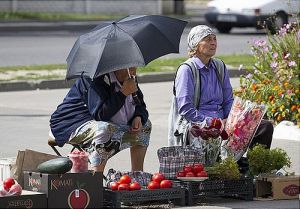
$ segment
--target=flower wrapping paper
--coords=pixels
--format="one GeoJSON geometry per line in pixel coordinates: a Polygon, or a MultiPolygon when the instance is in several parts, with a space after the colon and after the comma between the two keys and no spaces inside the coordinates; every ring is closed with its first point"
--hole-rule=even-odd
{"type": "Polygon", "coordinates": [[[224,160],[227,156],[233,156],[236,161],[240,159],[244,154],[247,150],[260,123],[266,111],[265,105],[261,105],[256,103],[249,100],[244,100],[239,97],[235,97],[233,104],[226,122],[225,126],[225,130],[228,135],[228,140],[224,140],[222,143],[221,156],[224,160]]]}

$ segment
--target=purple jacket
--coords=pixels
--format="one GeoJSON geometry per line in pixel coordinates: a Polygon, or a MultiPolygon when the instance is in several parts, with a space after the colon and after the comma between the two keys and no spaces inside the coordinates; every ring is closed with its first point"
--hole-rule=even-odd
{"type": "Polygon", "coordinates": [[[233,101],[233,96],[232,87],[229,78],[228,72],[225,66],[224,78],[224,82],[223,87],[218,78],[214,69],[214,65],[210,61],[208,68],[202,63],[200,59],[196,57],[190,58],[196,63],[197,67],[200,72],[201,80],[201,95],[199,108],[196,108],[193,103],[194,93],[194,82],[192,72],[190,68],[186,65],[181,65],[178,70],[175,82],[176,95],[176,99],[178,106],[179,114],[184,116],[188,121],[196,122],[203,121],[207,117],[215,117],[223,119],[228,117],[233,101]]]}

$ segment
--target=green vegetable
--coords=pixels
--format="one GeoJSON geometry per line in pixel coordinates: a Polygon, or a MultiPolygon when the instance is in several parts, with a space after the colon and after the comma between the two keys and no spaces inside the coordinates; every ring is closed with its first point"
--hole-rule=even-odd
{"type": "Polygon", "coordinates": [[[290,167],[291,163],[290,158],[285,151],[279,148],[271,149],[267,149],[262,145],[257,145],[248,151],[247,156],[249,164],[250,173],[255,176],[260,174],[263,173],[270,173],[271,171],[278,170],[284,167],[285,166],[290,167]]]}
{"type": "Polygon", "coordinates": [[[38,172],[52,174],[63,174],[71,170],[73,164],[71,160],[69,158],[65,157],[59,157],[61,158],[57,158],[50,160],[46,161],[38,165],[37,170],[38,172]]]}
{"type": "Polygon", "coordinates": [[[207,167],[206,170],[207,171],[210,178],[211,179],[222,179],[233,180],[240,179],[241,175],[239,170],[239,166],[238,165],[232,157],[229,157],[211,167],[207,167]]]}

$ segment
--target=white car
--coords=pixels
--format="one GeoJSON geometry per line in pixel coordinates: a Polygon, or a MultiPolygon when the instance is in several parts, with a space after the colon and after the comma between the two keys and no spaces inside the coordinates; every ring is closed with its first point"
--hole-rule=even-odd
{"type": "Polygon", "coordinates": [[[289,18],[292,14],[297,15],[300,13],[300,0],[214,0],[207,3],[208,8],[205,14],[205,18],[208,23],[216,27],[220,33],[229,33],[233,27],[253,27],[260,28],[265,27],[269,29],[271,33],[275,33],[277,29],[281,27],[289,21],[289,18]]]}

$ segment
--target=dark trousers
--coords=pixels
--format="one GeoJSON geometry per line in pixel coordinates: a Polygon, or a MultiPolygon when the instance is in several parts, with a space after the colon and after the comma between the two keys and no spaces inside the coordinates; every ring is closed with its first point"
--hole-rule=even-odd
{"type": "Polygon", "coordinates": [[[265,145],[267,149],[270,149],[273,135],[274,128],[272,123],[266,120],[262,120],[251,142],[249,147],[250,149],[254,147],[256,144],[260,144],[265,145]]]}

